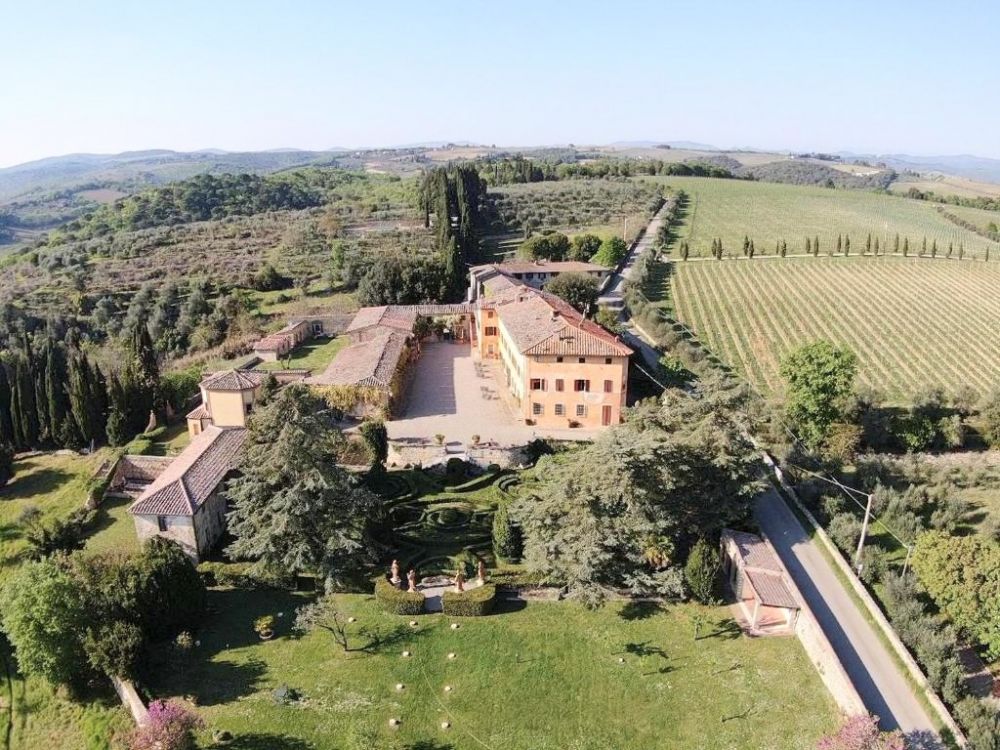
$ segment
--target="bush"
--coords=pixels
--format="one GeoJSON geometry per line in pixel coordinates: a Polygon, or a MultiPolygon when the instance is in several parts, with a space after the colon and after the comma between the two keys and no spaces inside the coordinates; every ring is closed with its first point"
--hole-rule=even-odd
{"type": "Polygon", "coordinates": [[[273,577],[263,577],[250,573],[252,563],[236,562],[218,562],[209,561],[198,564],[197,569],[207,586],[218,586],[248,589],[270,588],[285,589],[294,588],[294,580],[292,576],[273,577]]]}
{"type": "Polygon", "coordinates": [[[523,545],[520,529],[513,523],[506,503],[502,503],[494,515],[492,525],[492,534],[493,550],[498,559],[508,562],[513,562],[520,559],[523,545]]]}
{"type": "Polygon", "coordinates": [[[130,738],[128,746],[131,750],[192,750],[195,746],[193,731],[203,726],[201,719],[190,709],[179,703],[157,700],[149,704],[149,718],[147,723],[136,729],[130,738]]]}
{"type": "Polygon", "coordinates": [[[424,610],[424,596],[420,593],[414,593],[396,587],[387,579],[379,576],[375,585],[375,600],[386,613],[400,615],[414,615],[421,614],[424,610]]]}
{"type": "Polygon", "coordinates": [[[965,730],[969,741],[969,750],[1000,750],[1000,715],[994,707],[986,701],[971,697],[967,697],[958,703],[955,707],[956,718],[965,730]]]}
{"type": "Polygon", "coordinates": [[[492,611],[496,596],[496,586],[492,583],[487,583],[482,586],[461,592],[449,590],[444,592],[442,597],[443,613],[448,615],[457,616],[471,617],[488,615],[492,611]]]}
{"type": "Polygon", "coordinates": [[[853,514],[845,512],[835,515],[831,520],[827,530],[830,537],[839,548],[849,556],[853,554],[861,534],[861,523],[853,514]]]}
{"type": "Polygon", "coordinates": [[[881,581],[888,570],[888,561],[885,551],[880,547],[873,545],[867,545],[863,548],[862,555],[862,568],[860,576],[865,583],[869,585],[873,585],[881,581]]]}
{"type": "Polygon", "coordinates": [[[719,554],[715,547],[702,538],[697,541],[690,551],[684,570],[684,578],[688,589],[695,600],[703,604],[709,604],[714,600],[715,586],[720,566],[719,554]]]}

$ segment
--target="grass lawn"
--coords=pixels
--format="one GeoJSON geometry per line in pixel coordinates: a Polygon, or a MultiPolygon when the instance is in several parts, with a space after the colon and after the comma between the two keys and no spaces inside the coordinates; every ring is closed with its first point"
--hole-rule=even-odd
{"type": "Polygon", "coordinates": [[[168,426],[150,447],[148,455],[167,456],[177,455],[189,444],[190,440],[186,420],[181,419],[177,423],[168,426]]]}
{"type": "Polygon", "coordinates": [[[703,610],[710,621],[702,638],[695,642],[690,617],[697,607],[683,604],[666,608],[615,604],[594,612],[570,603],[509,603],[499,615],[461,620],[461,629],[453,631],[444,615],[420,615],[416,629],[406,625],[410,618],[384,615],[366,595],[341,595],[343,615],[358,617],[349,628],[355,649],[377,639],[370,649],[343,653],[327,632],[314,632],[299,638],[289,633],[294,608],[305,600],[302,596],[280,592],[218,589],[211,591],[211,616],[197,636],[200,645],[181,661],[167,657],[150,689],[158,696],[192,696],[207,724],[202,747],[210,747],[210,730],[229,729],[241,748],[298,750],[348,748],[368,731],[379,738],[364,747],[387,747],[392,736],[408,747],[519,750],[553,748],[809,748],[836,723],[836,709],[798,642],[794,638],[747,639],[733,626],[726,608],[703,610]],[[261,643],[251,629],[254,617],[282,613],[276,639],[261,643]],[[295,705],[277,705],[270,693],[283,684],[302,693],[295,705]],[[390,717],[402,720],[398,730],[388,727],[390,717]]]}
{"type": "Polygon", "coordinates": [[[273,362],[264,362],[257,366],[261,369],[272,370],[281,370],[287,367],[309,369],[316,373],[322,372],[329,364],[340,349],[344,347],[348,341],[347,336],[338,336],[332,339],[324,338],[314,338],[306,341],[292,351],[289,357],[273,362]]]}
{"type": "Polygon", "coordinates": [[[132,518],[126,511],[133,501],[129,498],[109,498],[99,507],[94,531],[87,540],[84,548],[86,552],[138,552],[139,546],[132,518]]]}

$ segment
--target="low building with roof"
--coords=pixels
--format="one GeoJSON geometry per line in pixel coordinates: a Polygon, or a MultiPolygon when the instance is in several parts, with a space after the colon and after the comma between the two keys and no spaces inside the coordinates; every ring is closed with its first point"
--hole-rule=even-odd
{"type": "Polygon", "coordinates": [[[314,335],[313,327],[307,319],[292,321],[278,331],[265,336],[254,345],[254,353],[263,361],[275,361],[291,352],[296,347],[314,335]]]}
{"type": "Polygon", "coordinates": [[[210,374],[201,381],[200,388],[202,402],[186,415],[189,434],[194,438],[209,425],[224,427],[244,427],[248,416],[259,398],[267,374],[259,371],[231,369],[210,374]]]}
{"type": "Polygon", "coordinates": [[[790,634],[794,632],[801,606],[787,578],[787,574],[776,553],[764,539],[752,533],[724,529],[720,541],[724,572],[729,585],[748,624],[750,632],[757,634],[790,634]]]}
{"type": "Polygon", "coordinates": [[[345,332],[353,343],[357,343],[368,340],[381,330],[390,329],[412,335],[418,314],[413,306],[391,306],[362,307],[348,326],[345,332]]]}
{"type": "Polygon", "coordinates": [[[540,289],[551,280],[564,273],[575,273],[590,276],[601,282],[610,275],[611,269],[601,265],[582,261],[561,261],[538,260],[534,261],[508,261],[498,264],[485,264],[470,268],[470,284],[467,297],[471,301],[489,297],[518,285],[525,285],[540,289]]]}
{"type": "Polygon", "coordinates": [[[189,445],[148,483],[128,510],[133,519],[140,542],[156,535],[174,540],[197,562],[218,542],[226,528],[226,501],[220,490],[223,483],[237,465],[248,433],[244,428],[224,428],[210,425],[193,438],[189,445]]]}

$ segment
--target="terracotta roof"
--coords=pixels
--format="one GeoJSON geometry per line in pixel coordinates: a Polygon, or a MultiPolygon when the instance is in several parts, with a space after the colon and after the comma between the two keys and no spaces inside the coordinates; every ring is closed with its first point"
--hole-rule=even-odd
{"type": "Polygon", "coordinates": [[[785,575],[784,569],[772,548],[759,536],[749,533],[725,529],[722,533],[723,542],[728,539],[734,543],[743,569],[761,604],[792,609],[800,609],[800,604],[783,579],[785,575]]]}
{"type": "Polygon", "coordinates": [[[322,374],[306,379],[307,383],[322,385],[355,385],[359,386],[388,387],[399,365],[406,343],[406,334],[386,328],[379,328],[370,340],[349,345],[340,350],[322,374]]]}
{"type": "Polygon", "coordinates": [[[197,406],[186,415],[186,419],[192,420],[195,419],[202,419],[211,417],[205,404],[203,403],[197,406]]]}
{"type": "Polygon", "coordinates": [[[381,306],[377,307],[364,307],[359,310],[345,332],[349,333],[366,329],[377,326],[393,328],[399,330],[412,331],[415,323],[417,314],[412,307],[402,306],[381,306]]]}
{"type": "Polygon", "coordinates": [[[583,273],[610,272],[609,268],[601,265],[580,261],[507,261],[495,266],[501,273],[555,273],[576,272],[583,273]]]}
{"type": "Polygon", "coordinates": [[[238,370],[226,370],[209,375],[201,381],[200,386],[206,390],[221,391],[239,391],[252,390],[260,386],[266,377],[264,373],[254,371],[238,370]]]}
{"type": "Polygon", "coordinates": [[[172,461],[171,457],[127,454],[123,456],[120,464],[121,476],[128,481],[135,482],[152,482],[166,470],[172,461]]]}
{"type": "Polygon", "coordinates": [[[197,436],[143,492],[128,511],[135,515],[193,516],[198,508],[215,490],[235,465],[248,433],[244,428],[223,428],[208,426],[197,436]]]}
{"type": "Polygon", "coordinates": [[[506,293],[495,305],[499,318],[520,352],[529,355],[624,356],[629,356],[633,351],[601,326],[585,318],[565,301],[547,292],[523,288],[514,293],[506,293]]]}
{"type": "Polygon", "coordinates": [[[257,342],[254,346],[254,351],[279,351],[288,346],[292,338],[291,333],[283,333],[279,332],[264,337],[257,342]]]}

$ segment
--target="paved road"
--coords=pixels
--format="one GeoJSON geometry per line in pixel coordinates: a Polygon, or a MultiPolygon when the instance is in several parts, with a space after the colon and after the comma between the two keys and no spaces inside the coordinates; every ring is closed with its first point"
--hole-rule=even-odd
{"type": "Polygon", "coordinates": [[[819,622],[869,711],[879,716],[884,729],[901,729],[911,740],[914,747],[925,748],[939,747],[934,723],[922,707],[887,648],[851,598],[830,564],[777,492],[770,490],[758,500],[755,515],[819,622]]]}
{"type": "Polygon", "coordinates": [[[611,279],[598,301],[601,306],[608,306],[619,308],[624,304],[623,293],[625,281],[630,277],[634,263],[638,260],[639,256],[654,242],[665,213],[669,205],[668,201],[651,219],[639,241],[635,244],[620,271],[612,275],[611,279]]]}

